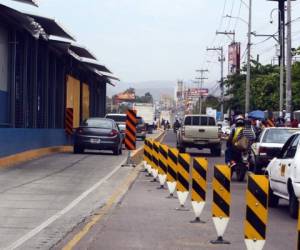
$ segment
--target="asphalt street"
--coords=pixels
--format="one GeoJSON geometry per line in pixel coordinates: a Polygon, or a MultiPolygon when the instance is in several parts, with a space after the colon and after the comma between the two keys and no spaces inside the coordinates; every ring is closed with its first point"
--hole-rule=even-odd
{"type": "MultiPolygon", "coordinates": [[[[216,239],[216,232],[211,217],[211,207],[212,193],[211,184],[213,172],[213,166],[218,163],[224,163],[224,157],[219,158],[211,157],[208,151],[204,151],[190,150],[191,156],[201,156],[205,157],[209,160],[208,187],[207,202],[202,215],[202,220],[206,220],[206,224],[193,224],[189,222],[195,218],[191,208],[190,202],[188,202],[187,207],[190,211],[176,211],[179,204],[177,199],[169,199],[167,189],[164,190],[158,189],[159,183],[151,182],[151,178],[146,177],[145,173],[140,173],[137,179],[130,190],[114,209],[102,220],[92,228],[88,234],[79,242],[75,249],[129,249],[218,249],[222,250],[227,249],[234,249],[238,250],[245,249],[244,238],[245,198],[246,181],[243,183],[236,182],[234,175],[231,185],[231,193],[232,197],[231,208],[231,218],[227,229],[224,238],[230,241],[231,245],[214,245],[210,244],[210,240],[216,239]]],[[[267,226],[267,232],[265,249],[269,250],[296,249],[297,239],[297,232],[296,225],[297,221],[290,218],[288,212],[287,203],[281,201],[280,206],[276,208],[269,209],[269,220],[267,226]]],[[[175,146],[175,135],[170,131],[165,138],[164,142],[170,146],[175,146]]]]}
{"type": "MultiPolygon", "coordinates": [[[[131,168],[120,168],[120,164],[124,163],[127,155],[125,150],[121,156],[114,156],[109,152],[90,151],[84,154],[75,155],[71,153],[54,154],[19,165],[0,170],[0,249],[50,249],[58,243],[79,224],[87,219],[98,209],[104,205],[116,188],[130,172],[131,168]]],[[[141,147],[143,143],[139,141],[137,147],[141,147]]]]}

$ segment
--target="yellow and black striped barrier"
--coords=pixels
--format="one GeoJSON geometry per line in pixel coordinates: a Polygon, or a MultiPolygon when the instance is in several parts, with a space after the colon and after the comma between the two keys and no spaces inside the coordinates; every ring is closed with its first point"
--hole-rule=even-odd
{"type": "Polygon", "coordinates": [[[161,144],[160,143],[159,150],[159,160],[158,175],[160,184],[162,189],[163,189],[166,181],[167,175],[168,161],[167,163],[168,157],[168,146],[161,144]]]}
{"type": "Polygon", "coordinates": [[[150,143],[149,139],[145,139],[144,144],[144,160],[143,162],[145,170],[148,172],[148,175],[152,174],[151,173],[151,149],[149,143],[150,143]]]}
{"type": "Polygon", "coordinates": [[[266,235],[266,228],[268,217],[268,201],[269,183],[267,177],[263,175],[256,175],[252,174],[248,176],[248,185],[246,193],[246,199],[247,205],[246,209],[245,232],[245,242],[247,249],[259,250],[263,249],[265,243],[266,235]]]}
{"type": "Polygon", "coordinates": [[[230,215],[230,208],[231,196],[230,192],[231,172],[231,168],[227,165],[216,165],[214,168],[214,176],[212,185],[213,187],[213,194],[212,213],[213,221],[217,232],[217,236],[218,236],[217,240],[211,241],[212,244],[230,244],[230,242],[223,240],[223,236],[227,227],[229,221],[230,215]]]}
{"type": "Polygon", "coordinates": [[[167,184],[170,195],[170,197],[173,197],[176,189],[177,175],[177,169],[178,155],[179,153],[177,149],[173,148],[169,148],[168,153],[168,163],[167,180],[167,184]]]}
{"type": "Polygon", "coordinates": [[[195,220],[191,222],[200,222],[204,222],[200,220],[200,216],[203,210],[205,203],[206,199],[207,181],[207,177],[208,163],[207,159],[198,157],[199,158],[194,158],[193,162],[192,177],[192,186],[191,195],[192,205],[195,215],[195,220]]]}
{"type": "Polygon", "coordinates": [[[189,194],[189,190],[190,172],[190,160],[191,158],[189,154],[180,154],[178,155],[177,174],[177,193],[179,201],[181,208],[184,208],[185,203],[189,194]]]}
{"type": "Polygon", "coordinates": [[[157,180],[158,176],[159,160],[159,149],[160,143],[155,141],[153,141],[152,146],[152,159],[153,167],[152,174],[154,179],[153,180],[155,183],[157,180]]]}

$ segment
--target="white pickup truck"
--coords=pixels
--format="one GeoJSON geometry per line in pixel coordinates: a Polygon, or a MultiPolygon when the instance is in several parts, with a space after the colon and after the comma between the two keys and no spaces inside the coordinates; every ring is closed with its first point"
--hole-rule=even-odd
{"type": "Polygon", "coordinates": [[[278,204],[280,198],[284,199],[289,201],[289,213],[292,218],[298,218],[298,207],[299,205],[298,200],[300,197],[300,133],[296,133],[290,137],[283,147],[281,151],[278,156],[271,161],[266,170],[269,177],[270,186],[269,203],[269,207],[276,207],[278,204]]]}
{"type": "Polygon", "coordinates": [[[177,147],[180,152],[185,152],[187,148],[193,148],[202,149],[206,148],[210,149],[211,153],[216,156],[221,156],[221,132],[218,127],[214,118],[206,115],[186,115],[180,128],[177,133],[177,147]]]}

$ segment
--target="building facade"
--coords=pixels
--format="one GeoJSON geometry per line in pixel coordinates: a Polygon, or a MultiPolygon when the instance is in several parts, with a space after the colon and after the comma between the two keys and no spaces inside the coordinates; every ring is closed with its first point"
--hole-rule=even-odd
{"type": "Polygon", "coordinates": [[[29,15],[0,2],[0,157],[38,148],[66,145],[70,140],[65,131],[65,115],[67,107],[73,110],[73,128],[78,127],[83,120],[91,116],[104,117],[106,108],[106,85],[111,83],[111,79],[117,79],[106,67],[97,62],[96,58],[85,48],[76,44],[75,39],[53,20],[46,17],[29,15]]]}

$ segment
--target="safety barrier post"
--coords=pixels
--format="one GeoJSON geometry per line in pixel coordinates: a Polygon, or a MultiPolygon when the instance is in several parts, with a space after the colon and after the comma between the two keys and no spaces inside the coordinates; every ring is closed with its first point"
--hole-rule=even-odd
{"type": "Polygon", "coordinates": [[[161,144],[160,143],[159,152],[159,179],[161,187],[159,188],[163,189],[167,178],[168,158],[168,146],[161,144]]]}
{"type": "Polygon", "coordinates": [[[208,163],[207,159],[198,157],[193,160],[192,179],[192,186],[191,197],[193,210],[195,214],[195,220],[190,222],[195,223],[206,223],[200,219],[203,209],[205,205],[206,198],[207,182],[207,177],[208,163]]]}
{"type": "Polygon", "coordinates": [[[189,194],[189,189],[190,169],[190,155],[188,154],[180,154],[178,155],[177,174],[177,193],[180,205],[180,209],[179,207],[178,210],[184,210],[184,206],[186,201],[189,194]]]}
{"type": "Polygon", "coordinates": [[[214,176],[212,186],[213,184],[213,195],[212,212],[213,222],[215,226],[217,233],[218,238],[210,242],[213,244],[230,244],[230,242],[223,239],[224,234],[226,229],[229,222],[230,214],[230,207],[231,197],[230,190],[231,174],[231,170],[229,166],[225,165],[216,165],[214,168],[214,176]]]}
{"type": "Polygon", "coordinates": [[[267,177],[263,175],[256,175],[252,174],[248,176],[248,184],[246,194],[246,199],[247,205],[246,209],[245,232],[245,243],[248,250],[262,250],[264,246],[266,237],[266,228],[268,217],[268,203],[269,187],[269,183],[267,177]]]}
{"type": "Polygon", "coordinates": [[[128,150],[128,154],[126,163],[121,166],[131,166],[135,167],[135,164],[132,162],[131,157],[131,151],[136,149],[136,130],[137,122],[136,111],[134,110],[129,109],[127,112],[126,124],[125,137],[125,141],[124,139],[126,149],[128,150]]]}
{"type": "Polygon", "coordinates": [[[151,176],[151,150],[150,143],[149,139],[145,139],[144,146],[144,160],[143,162],[145,170],[148,174],[145,176],[151,176]]]}
{"type": "Polygon", "coordinates": [[[159,160],[158,156],[159,158],[159,142],[153,141],[152,146],[152,159],[153,165],[152,172],[153,178],[154,178],[152,182],[157,182],[158,174],[159,160]]]}
{"type": "Polygon", "coordinates": [[[173,148],[169,148],[168,153],[168,163],[167,180],[167,184],[170,195],[170,197],[174,197],[174,193],[176,189],[177,179],[177,170],[178,154],[179,154],[178,150],[173,148]]]}

